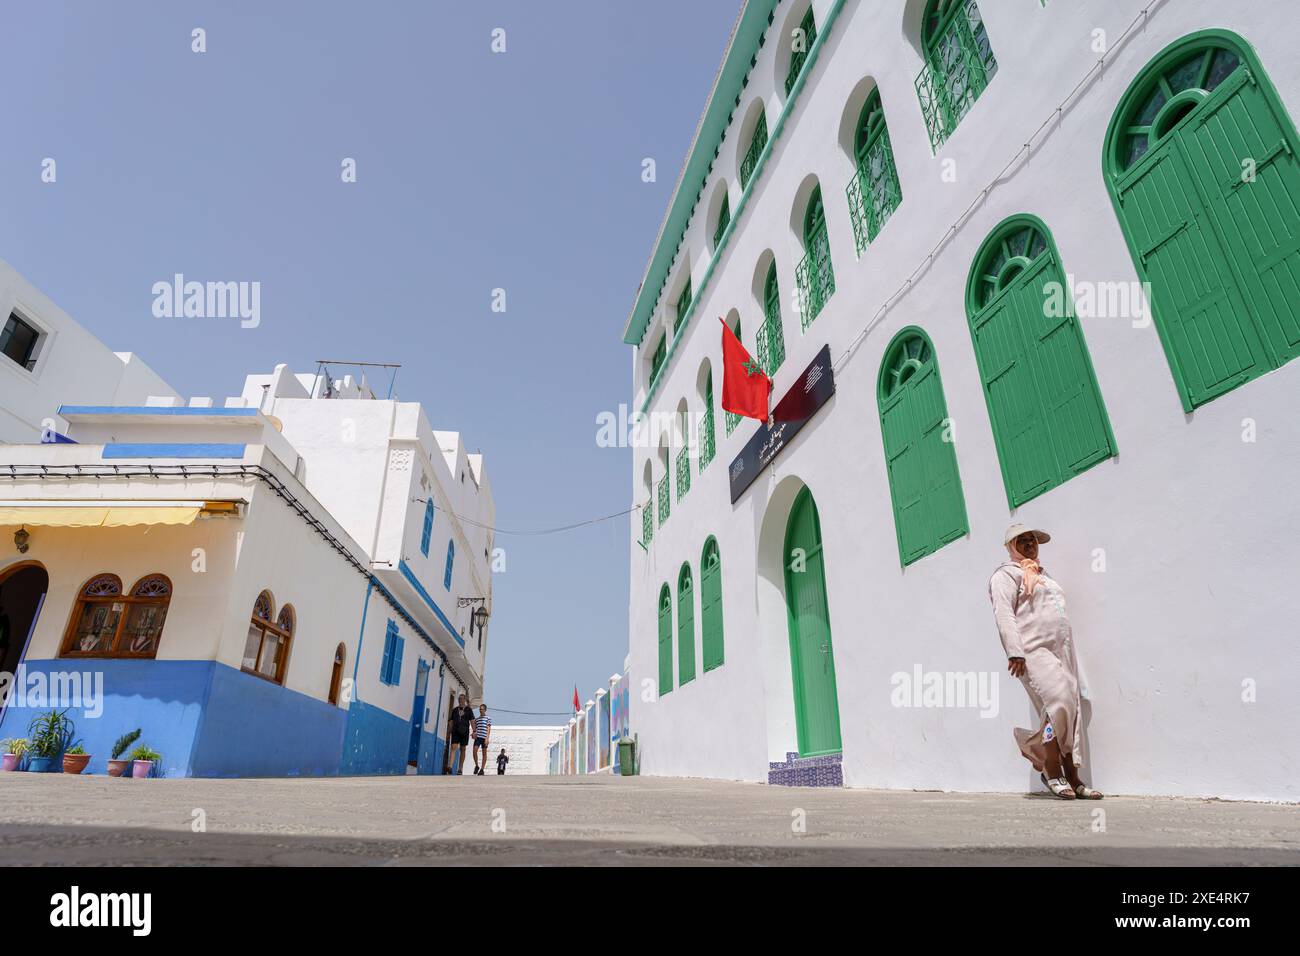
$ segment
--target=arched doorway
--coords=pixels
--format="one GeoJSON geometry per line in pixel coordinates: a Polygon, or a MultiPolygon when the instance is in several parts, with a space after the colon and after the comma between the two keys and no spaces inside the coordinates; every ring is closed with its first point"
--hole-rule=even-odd
{"type": "Polygon", "coordinates": [[[817,508],[809,490],[805,487],[797,495],[787,521],[783,553],[785,588],[790,644],[790,654],[799,754],[806,757],[842,751],[833,648],[828,610],[823,549],[817,508]]]}
{"type": "Polygon", "coordinates": [[[1208,30],[1186,36],[1167,47],[1138,74],[1116,108],[1106,135],[1103,166],[1108,189],[1140,278],[1149,283],[1152,313],[1184,410],[1189,411],[1300,356],[1300,322],[1293,304],[1300,281],[1300,213],[1294,200],[1300,189],[1300,135],[1251,46],[1233,32],[1208,30]]]}
{"type": "MultiPolygon", "coordinates": [[[[0,673],[14,673],[24,657],[26,648],[38,618],[48,590],[49,578],[43,566],[35,562],[22,562],[0,571],[0,673]]],[[[0,700],[0,714],[5,704],[0,700]]]]}

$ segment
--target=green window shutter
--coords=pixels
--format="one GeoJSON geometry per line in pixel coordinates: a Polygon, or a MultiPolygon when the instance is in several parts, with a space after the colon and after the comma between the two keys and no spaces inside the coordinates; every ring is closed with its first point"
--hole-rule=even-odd
{"type": "Polygon", "coordinates": [[[796,283],[799,295],[802,327],[805,331],[819,313],[835,290],[835,282],[831,259],[821,191],[819,186],[813,190],[808,203],[803,230],[805,255],[796,269],[796,283]]]}
{"type": "Polygon", "coordinates": [[[768,131],[765,117],[765,113],[760,113],[748,148],[742,160],[739,173],[742,190],[747,186],[761,154],[766,145],[768,138],[768,131]]]}
{"type": "Polygon", "coordinates": [[[715,251],[720,243],[722,236],[730,222],[729,197],[724,195],[720,209],[713,239],[715,251]]]}
{"type": "Polygon", "coordinates": [[[658,637],[658,692],[660,696],[667,694],[673,689],[672,610],[671,593],[667,584],[663,584],[659,598],[658,637]]]}
{"type": "Polygon", "coordinates": [[[998,226],[980,248],[967,287],[967,308],[971,334],[1009,501],[1013,509],[1116,453],[1115,442],[1058,255],[1046,227],[1033,216],[1013,216],[998,226]]]}
{"type": "Polygon", "coordinates": [[[922,36],[926,62],[916,79],[915,84],[933,151],[949,137],[991,80],[997,69],[997,64],[975,0],[929,0],[922,22],[922,36]]]}
{"type": "Polygon", "coordinates": [[[879,90],[875,88],[868,98],[860,114],[855,139],[856,172],[845,189],[855,238],[856,253],[860,256],[901,202],[901,189],[885,120],[879,90]]]}
{"type": "Polygon", "coordinates": [[[808,54],[816,38],[816,29],[813,11],[810,5],[800,24],[796,36],[798,43],[792,44],[793,48],[784,87],[788,97],[807,60],[808,54]]]}
{"type": "Polygon", "coordinates": [[[1291,360],[1300,353],[1300,219],[1300,145],[1294,125],[1250,47],[1233,34],[1207,30],[1171,44],[1146,67],[1123,98],[1108,129],[1104,163],[1108,188],[1140,278],[1149,282],[1153,316],[1184,408],[1189,411],[1291,360]]]}
{"type": "Polygon", "coordinates": [[[676,314],[673,329],[675,335],[679,330],[686,317],[692,301],[692,291],[690,278],[688,278],[685,286],[676,303],[676,314]]]}
{"type": "Polygon", "coordinates": [[[707,672],[722,665],[724,661],[723,617],[720,556],[716,539],[710,537],[706,542],[701,559],[701,602],[703,671],[707,672]]]}
{"type": "Polygon", "coordinates": [[[710,370],[706,383],[705,402],[705,410],[701,426],[699,470],[701,474],[716,455],[716,442],[712,379],[710,370]]]}
{"type": "Polygon", "coordinates": [[[667,336],[665,333],[660,339],[652,355],[651,364],[650,381],[653,382],[661,369],[666,359],[667,336]]]}
{"type": "Polygon", "coordinates": [[[694,679],[695,675],[694,604],[694,597],[690,567],[688,563],[682,565],[678,581],[678,682],[683,686],[694,679]]]}
{"type": "Polygon", "coordinates": [[[899,333],[886,349],[879,378],[878,397],[882,433],[901,562],[905,566],[967,533],[968,526],[953,442],[946,439],[947,410],[936,358],[928,337],[918,328],[908,328],[899,333]]]}
{"type": "Polygon", "coordinates": [[[770,265],[764,284],[764,319],[756,337],[757,361],[767,375],[772,378],[783,362],[786,355],[779,299],[779,290],[776,273],[775,262],[770,265]]]}

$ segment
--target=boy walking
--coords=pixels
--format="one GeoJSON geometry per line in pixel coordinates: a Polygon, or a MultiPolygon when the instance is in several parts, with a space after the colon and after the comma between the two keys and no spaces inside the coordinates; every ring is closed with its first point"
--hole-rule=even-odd
{"type": "Polygon", "coordinates": [[[509,758],[504,747],[496,759],[498,775],[504,775],[506,771],[506,766],[509,762],[509,758]]]}
{"type": "Polygon", "coordinates": [[[491,721],[487,714],[486,704],[481,704],[479,716],[474,720],[474,737],[473,756],[476,775],[484,775],[487,759],[487,748],[490,737],[491,721]],[[480,748],[482,752],[482,765],[479,760],[480,748]]]}

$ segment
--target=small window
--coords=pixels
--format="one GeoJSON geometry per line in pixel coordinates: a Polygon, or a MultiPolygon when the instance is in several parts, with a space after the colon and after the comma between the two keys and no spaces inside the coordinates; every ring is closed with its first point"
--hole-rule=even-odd
{"type": "Polygon", "coordinates": [[[346,653],[346,649],[344,643],[339,643],[335,651],[328,696],[329,703],[336,706],[339,702],[341,685],[343,676],[346,653]]]}
{"type": "Polygon", "coordinates": [[[813,11],[810,5],[799,26],[794,31],[790,64],[785,81],[785,91],[788,96],[806,63],[809,52],[816,38],[816,29],[813,11]]]}
{"type": "Polygon", "coordinates": [[[717,249],[730,221],[729,197],[724,194],[721,207],[718,214],[718,218],[713,238],[714,249],[717,249]]]}
{"type": "Polygon", "coordinates": [[[764,112],[760,113],[747,150],[742,160],[739,172],[742,190],[746,187],[757,165],[758,160],[768,141],[768,130],[764,112]]]}
{"type": "Polygon", "coordinates": [[[448,545],[444,577],[444,588],[449,591],[451,589],[455,554],[454,541],[449,541],[448,545]]]}
{"type": "Polygon", "coordinates": [[[932,148],[936,150],[953,132],[996,73],[997,64],[975,0],[929,0],[922,22],[922,36],[926,62],[915,83],[932,148]]]}
{"type": "Polygon", "coordinates": [[[291,606],[286,605],[273,623],[273,601],[269,591],[262,591],[255,602],[251,616],[241,668],[245,672],[275,683],[283,684],[289,649],[295,627],[295,615],[291,606]]]}
{"type": "Polygon", "coordinates": [[[818,184],[810,196],[804,218],[803,231],[805,255],[796,269],[796,285],[799,296],[801,326],[805,330],[818,315],[835,290],[835,281],[831,258],[822,194],[818,184]]]}
{"type": "Polygon", "coordinates": [[[40,338],[40,333],[16,313],[11,313],[0,335],[0,351],[11,360],[29,371],[34,370],[36,346],[40,338]]]}
{"type": "Polygon", "coordinates": [[[653,382],[657,377],[666,359],[666,350],[667,336],[665,333],[660,339],[652,354],[650,373],[650,381],[653,382]]]}
{"type": "Polygon", "coordinates": [[[82,589],[72,616],[60,656],[75,657],[154,658],[157,653],[172,591],[169,579],[159,574],[148,575],[137,582],[128,595],[123,593],[121,581],[115,574],[101,574],[90,580],[82,589]]]}
{"type": "Polygon", "coordinates": [[[434,505],[432,499],[430,498],[426,500],[426,506],[424,514],[420,548],[423,556],[428,557],[434,516],[434,505]]]}
{"type": "Polygon", "coordinates": [[[678,332],[688,313],[692,302],[692,288],[690,279],[688,277],[685,287],[679,296],[676,305],[676,316],[673,327],[674,335],[678,332]]]}
{"type": "Polygon", "coordinates": [[[396,685],[400,684],[402,661],[404,650],[404,640],[399,633],[398,624],[390,618],[387,625],[383,655],[381,662],[380,681],[387,685],[396,685]]]}

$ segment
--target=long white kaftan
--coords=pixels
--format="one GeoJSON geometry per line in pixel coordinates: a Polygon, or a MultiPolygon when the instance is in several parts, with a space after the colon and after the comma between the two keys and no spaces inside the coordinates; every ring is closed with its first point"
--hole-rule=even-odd
{"type": "Polygon", "coordinates": [[[1046,745],[1055,737],[1063,757],[1068,753],[1077,767],[1084,763],[1081,721],[1080,679],[1063,589],[1043,570],[1032,595],[1025,594],[1023,584],[1024,572],[1017,564],[1007,562],[998,567],[989,581],[989,592],[999,633],[1007,658],[1024,657],[1026,666],[1024,675],[1020,678],[1041,721],[1036,732],[1016,727],[1013,734],[1022,753],[1040,773],[1045,770],[1046,745]]]}

